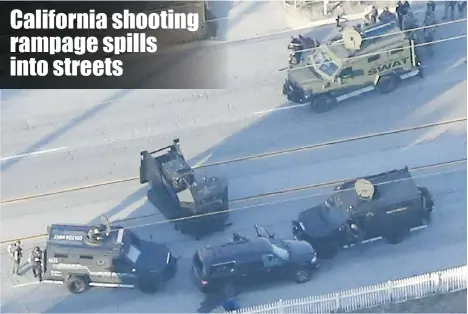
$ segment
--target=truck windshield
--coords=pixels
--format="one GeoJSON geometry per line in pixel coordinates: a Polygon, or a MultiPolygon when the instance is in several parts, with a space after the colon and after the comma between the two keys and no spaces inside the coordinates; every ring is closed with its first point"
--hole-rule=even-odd
{"type": "Polygon", "coordinates": [[[341,225],[348,220],[349,216],[349,215],[346,209],[345,209],[340,206],[333,206],[327,205],[323,207],[321,207],[320,212],[321,219],[326,223],[334,228],[339,226],[341,225]]]}
{"type": "Polygon", "coordinates": [[[338,65],[334,62],[326,52],[319,50],[317,50],[315,54],[313,56],[313,60],[316,65],[317,69],[322,72],[328,76],[333,77],[338,70],[339,69],[338,65]]]}
{"type": "Polygon", "coordinates": [[[125,230],[124,240],[125,250],[125,255],[131,262],[136,263],[140,255],[141,255],[140,240],[137,236],[130,231],[129,230],[125,230]]]}
{"type": "Polygon", "coordinates": [[[129,244],[126,255],[127,258],[135,264],[136,263],[138,259],[141,254],[141,252],[137,247],[132,244],[129,244]]]}

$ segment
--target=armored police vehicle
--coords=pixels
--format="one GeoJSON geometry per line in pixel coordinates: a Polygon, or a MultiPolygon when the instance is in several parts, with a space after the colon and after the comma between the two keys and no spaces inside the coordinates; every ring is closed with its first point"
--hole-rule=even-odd
{"type": "Polygon", "coordinates": [[[425,227],[429,220],[434,204],[432,197],[426,188],[416,186],[407,167],[343,183],[335,188],[335,192],[323,203],[303,211],[299,214],[297,220],[293,221],[293,233],[297,239],[304,240],[312,244],[317,251],[319,257],[330,258],[341,248],[348,248],[360,243],[370,242],[384,238],[391,243],[399,243],[411,231],[425,227]]]}
{"type": "Polygon", "coordinates": [[[211,232],[224,230],[228,216],[229,203],[228,194],[228,184],[226,178],[204,175],[197,175],[194,170],[186,161],[179,145],[179,139],[174,139],[173,144],[151,152],[145,151],[141,152],[140,177],[140,184],[149,183],[151,188],[148,194],[148,198],[161,212],[165,213],[168,218],[177,220],[176,227],[183,233],[190,234],[198,238],[211,232]]]}
{"type": "Polygon", "coordinates": [[[152,293],[162,288],[164,283],[175,275],[176,270],[177,258],[172,255],[166,245],[145,241],[137,237],[132,231],[116,226],[111,227],[106,218],[102,216],[103,224],[98,226],[78,225],[64,225],[54,224],[48,227],[48,237],[44,257],[44,267],[43,282],[65,284],[70,292],[77,294],[84,292],[91,286],[119,288],[140,288],[143,292],[152,293]]]}
{"type": "Polygon", "coordinates": [[[315,112],[320,113],[328,111],[342,101],[373,91],[384,93],[390,93],[398,86],[399,82],[421,74],[420,63],[416,54],[414,41],[407,38],[406,34],[400,30],[395,22],[383,23],[370,26],[361,26],[344,29],[339,35],[324,43],[303,57],[306,61],[288,69],[288,76],[283,86],[283,92],[287,97],[287,99],[297,103],[310,103],[312,108],[315,112]]]}
{"type": "Polygon", "coordinates": [[[257,237],[250,239],[234,233],[232,241],[216,246],[209,246],[196,252],[193,257],[192,276],[194,283],[201,291],[206,293],[223,291],[228,296],[237,293],[245,286],[253,285],[281,279],[293,280],[300,284],[309,281],[313,272],[318,266],[316,254],[312,246],[305,241],[278,239],[273,235],[269,233],[262,227],[255,225],[257,237]]]}

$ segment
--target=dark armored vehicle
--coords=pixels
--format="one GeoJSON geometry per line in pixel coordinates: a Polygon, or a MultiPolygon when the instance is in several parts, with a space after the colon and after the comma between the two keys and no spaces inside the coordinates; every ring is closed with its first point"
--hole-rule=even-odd
{"type": "Polygon", "coordinates": [[[330,258],[341,248],[347,248],[360,243],[370,242],[384,238],[391,243],[399,243],[410,231],[425,227],[430,218],[434,203],[430,194],[426,188],[416,186],[407,167],[347,182],[335,187],[335,191],[324,203],[303,211],[293,223],[293,233],[297,239],[304,240],[312,244],[317,251],[318,257],[330,258]]]}
{"type": "Polygon", "coordinates": [[[228,216],[229,203],[228,192],[228,184],[226,179],[218,177],[203,175],[197,175],[194,170],[186,161],[179,145],[179,139],[174,139],[173,144],[151,152],[145,151],[141,152],[140,179],[140,184],[149,183],[151,188],[148,194],[148,199],[163,213],[170,219],[177,219],[176,226],[181,232],[190,234],[198,237],[216,231],[224,230],[228,216]],[[153,155],[164,151],[164,153],[153,156],[153,155]]]}
{"type": "Polygon", "coordinates": [[[84,292],[91,286],[132,288],[139,287],[143,292],[150,293],[155,292],[162,288],[164,283],[175,275],[176,271],[177,258],[172,255],[166,245],[141,240],[130,230],[115,226],[110,226],[106,218],[102,218],[103,224],[98,226],[76,225],[61,225],[55,224],[48,227],[48,238],[44,255],[44,269],[43,282],[65,284],[70,292],[76,294],[84,292]]]}
{"type": "Polygon", "coordinates": [[[192,276],[195,284],[201,291],[206,293],[223,291],[228,296],[239,291],[243,286],[261,283],[274,279],[292,279],[299,283],[303,283],[309,281],[313,270],[318,267],[316,254],[312,246],[305,241],[277,239],[263,228],[255,225],[258,238],[248,239],[237,234],[233,234],[233,241],[213,247],[209,246],[196,252],[193,257],[192,276]]]}

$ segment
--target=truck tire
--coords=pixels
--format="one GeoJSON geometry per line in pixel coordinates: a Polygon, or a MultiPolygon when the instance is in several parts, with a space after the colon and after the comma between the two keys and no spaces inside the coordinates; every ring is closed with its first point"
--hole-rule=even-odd
{"type": "Polygon", "coordinates": [[[397,75],[388,75],[380,78],[377,84],[376,88],[378,92],[382,94],[386,94],[390,93],[395,90],[398,84],[398,80],[396,76],[397,75]]]}
{"type": "Polygon", "coordinates": [[[140,277],[138,280],[138,286],[140,290],[144,293],[149,294],[153,294],[161,290],[163,285],[163,281],[159,278],[155,278],[154,276],[146,276],[144,277],[140,277]]]}
{"type": "Polygon", "coordinates": [[[335,257],[338,252],[340,248],[339,244],[336,242],[331,242],[327,248],[326,249],[322,249],[321,255],[320,257],[324,259],[331,259],[335,257]]]}
{"type": "Polygon", "coordinates": [[[66,284],[67,288],[71,293],[76,294],[80,294],[88,290],[89,288],[89,280],[84,276],[76,276],[72,275],[71,277],[66,280],[66,284]]]}
{"type": "Polygon", "coordinates": [[[385,236],[384,237],[384,238],[388,243],[393,244],[397,244],[401,243],[409,232],[409,230],[399,230],[401,231],[396,231],[392,233],[385,236]]]}
{"type": "Polygon", "coordinates": [[[322,95],[316,97],[312,99],[311,104],[312,110],[317,113],[324,113],[329,111],[334,108],[337,104],[337,103],[336,99],[329,95],[322,95]]]}
{"type": "Polygon", "coordinates": [[[301,284],[309,281],[311,276],[311,272],[309,269],[300,267],[302,268],[298,268],[295,273],[295,279],[296,283],[301,284]]]}

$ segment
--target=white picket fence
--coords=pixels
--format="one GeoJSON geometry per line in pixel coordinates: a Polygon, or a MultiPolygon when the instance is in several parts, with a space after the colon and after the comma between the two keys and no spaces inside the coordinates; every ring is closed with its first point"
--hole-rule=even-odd
{"type": "Polygon", "coordinates": [[[241,309],[236,313],[266,313],[271,314],[276,313],[280,314],[287,313],[332,313],[356,311],[361,309],[368,308],[387,303],[397,303],[426,297],[432,295],[453,292],[467,289],[467,277],[468,267],[466,265],[445,270],[387,282],[375,285],[358,288],[335,293],[290,300],[280,300],[274,303],[255,306],[248,308],[241,309]]]}

